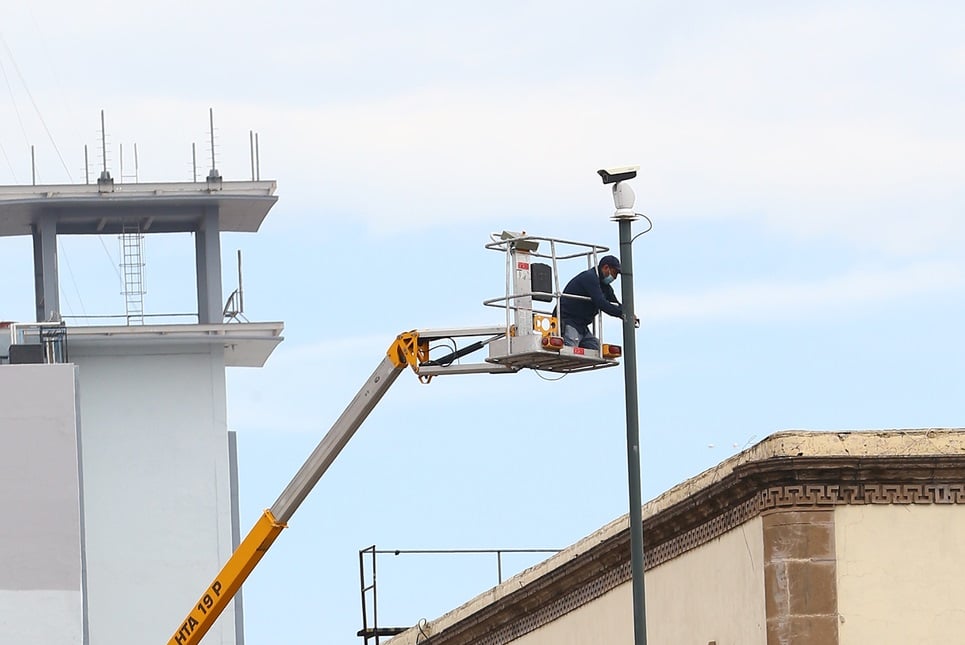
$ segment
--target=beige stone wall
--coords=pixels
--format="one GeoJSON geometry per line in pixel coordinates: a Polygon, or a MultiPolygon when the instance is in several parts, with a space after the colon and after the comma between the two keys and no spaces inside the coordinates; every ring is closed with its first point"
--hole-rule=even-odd
{"type": "MultiPolygon", "coordinates": [[[[961,599],[965,575],[965,430],[926,429],[865,432],[782,432],[661,495],[643,507],[647,555],[648,639],[655,645],[905,645],[965,643],[965,605],[961,599]]],[[[624,515],[560,553],[424,626],[434,645],[582,645],[586,643],[632,644],[632,621],[628,519],[624,515]]],[[[425,634],[413,628],[392,640],[393,645],[417,645],[425,634]]]]}
{"type": "Polygon", "coordinates": [[[960,504],[935,504],[930,505],[869,505],[836,507],[835,514],[838,587],[839,632],[841,645],[905,645],[913,643],[965,643],[965,604],[961,601],[965,586],[965,515],[960,504]]]}
{"type": "Polygon", "coordinates": [[[713,642],[719,644],[763,645],[766,641],[766,625],[763,578],[764,560],[761,517],[756,517],[702,546],[657,567],[647,574],[648,642],[659,644],[691,643],[701,645],[713,642]]]}
{"type": "MultiPolygon", "coordinates": [[[[646,577],[648,641],[659,644],[691,643],[698,645],[736,643],[743,645],[764,645],[766,641],[765,607],[763,585],[763,551],[761,517],[755,519],[702,546],[648,572],[646,577]]],[[[578,609],[514,641],[512,645],[584,645],[588,643],[629,644],[633,643],[633,622],[631,602],[631,583],[628,582],[578,609]]]]}
{"type": "Polygon", "coordinates": [[[567,614],[522,637],[512,641],[513,645],[586,645],[590,643],[605,643],[609,645],[633,645],[633,622],[630,584],[624,584],[574,611],[567,614]]]}
{"type": "Polygon", "coordinates": [[[762,515],[763,526],[765,569],[764,584],[766,603],[768,645],[838,645],[838,626],[834,516],[833,510],[787,510],[762,515]]]}

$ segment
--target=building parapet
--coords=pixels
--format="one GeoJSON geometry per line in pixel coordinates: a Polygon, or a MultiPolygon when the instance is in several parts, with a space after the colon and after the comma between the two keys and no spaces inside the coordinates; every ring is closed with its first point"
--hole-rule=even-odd
{"type": "MultiPolygon", "coordinates": [[[[644,505],[643,514],[646,568],[651,569],[703,545],[755,517],[783,511],[812,511],[847,505],[965,504],[965,429],[898,430],[830,432],[788,431],[777,433],[671,489],[644,505]]],[[[435,620],[421,623],[389,641],[393,645],[413,645],[431,636],[431,643],[490,645],[512,641],[630,581],[630,538],[627,514],[543,562],[528,569],[435,620]]]]}

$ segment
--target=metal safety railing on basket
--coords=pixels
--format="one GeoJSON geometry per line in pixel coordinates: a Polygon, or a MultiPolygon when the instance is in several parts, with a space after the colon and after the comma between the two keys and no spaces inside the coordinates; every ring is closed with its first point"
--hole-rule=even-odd
{"type": "MultiPolygon", "coordinates": [[[[608,252],[609,247],[559,238],[504,232],[491,235],[492,242],[486,244],[485,248],[505,253],[506,265],[505,292],[503,296],[484,300],[483,305],[504,309],[507,333],[511,330],[513,313],[518,310],[517,300],[528,297],[549,296],[554,307],[547,311],[531,310],[535,313],[556,317],[559,321],[560,302],[562,298],[590,300],[588,297],[563,293],[560,283],[560,262],[583,258],[586,264],[581,270],[572,272],[574,276],[580,271],[596,267],[599,260],[599,256],[608,252]],[[524,249],[531,257],[549,260],[552,273],[553,292],[531,291],[524,293],[515,293],[513,287],[513,252],[518,249],[524,249]],[[539,246],[543,241],[549,244],[549,253],[539,251],[539,246]]],[[[592,325],[593,334],[603,342],[602,314],[598,314],[592,325]]],[[[562,336],[562,321],[560,321],[560,332],[562,336]]]]}

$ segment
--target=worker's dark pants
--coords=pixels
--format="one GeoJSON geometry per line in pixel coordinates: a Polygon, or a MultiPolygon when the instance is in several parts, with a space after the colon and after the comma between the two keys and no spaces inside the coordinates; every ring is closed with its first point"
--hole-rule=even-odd
{"type": "Polygon", "coordinates": [[[600,345],[599,340],[591,333],[587,327],[582,328],[582,330],[571,324],[564,322],[563,329],[563,333],[564,345],[572,347],[579,347],[587,349],[600,350],[600,345]]]}

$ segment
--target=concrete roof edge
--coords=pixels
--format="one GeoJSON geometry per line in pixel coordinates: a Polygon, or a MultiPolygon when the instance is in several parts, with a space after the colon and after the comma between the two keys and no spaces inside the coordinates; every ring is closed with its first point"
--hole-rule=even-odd
{"type": "MultiPolygon", "coordinates": [[[[965,456],[965,429],[955,428],[823,431],[788,430],[780,431],[668,490],[645,504],[643,515],[645,521],[695,495],[707,490],[743,466],[784,458],[817,457],[879,458],[941,456],[965,456]]],[[[551,575],[608,542],[616,541],[628,528],[629,516],[623,515],[547,559],[527,569],[443,615],[429,624],[430,633],[437,634],[467,619],[474,614],[546,576],[551,575]]],[[[391,645],[413,645],[421,630],[417,625],[390,640],[391,645]]]]}

